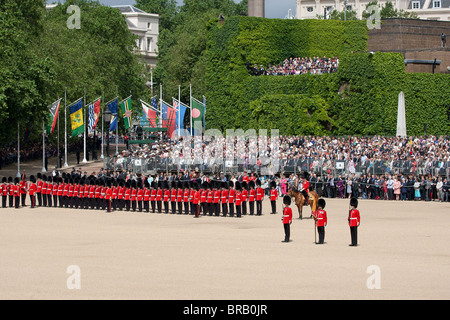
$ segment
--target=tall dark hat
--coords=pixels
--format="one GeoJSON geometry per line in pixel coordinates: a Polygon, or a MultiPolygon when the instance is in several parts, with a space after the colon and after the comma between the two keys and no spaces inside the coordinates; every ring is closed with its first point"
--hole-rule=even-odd
{"type": "Polygon", "coordinates": [[[283,198],[283,204],[290,205],[291,203],[291,197],[287,195],[286,194],[283,198]]]}
{"type": "Polygon", "coordinates": [[[323,209],[325,208],[326,203],[325,199],[321,198],[318,200],[318,201],[317,205],[323,209]]]}
{"type": "Polygon", "coordinates": [[[350,201],[350,206],[357,208],[358,204],[358,202],[357,198],[352,197],[350,201]]]}

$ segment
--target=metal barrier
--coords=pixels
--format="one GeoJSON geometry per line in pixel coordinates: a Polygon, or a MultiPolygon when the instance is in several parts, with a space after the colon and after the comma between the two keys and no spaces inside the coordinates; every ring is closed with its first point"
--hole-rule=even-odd
{"type": "MultiPolygon", "coordinates": [[[[397,160],[393,161],[371,160],[359,161],[347,160],[337,160],[333,159],[325,160],[321,160],[310,158],[303,158],[301,159],[287,159],[279,160],[278,170],[271,173],[292,174],[297,175],[306,172],[320,176],[325,176],[332,175],[336,177],[347,175],[355,175],[358,177],[364,175],[406,175],[421,176],[425,175],[440,176],[449,178],[450,174],[450,161],[421,161],[423,162],[397,160]]],[[[242,172],[254,173],[260,175],[264,168],[270,172],[271,164],[263,165],[244,163],[239,163],[236,161],[224,160],[220,163],[182,163],[178,159],[158,157],[152,158],[119,157],[115,156],[110,158],[105,158],[104,163],[104,167],[110,170],[132,172],[138,174],[155,174],[159,172],[170,173],[178,173],[195,171],[201,174],[217,174],[222,173],[226,175],[235,175],[242,172]]]]}

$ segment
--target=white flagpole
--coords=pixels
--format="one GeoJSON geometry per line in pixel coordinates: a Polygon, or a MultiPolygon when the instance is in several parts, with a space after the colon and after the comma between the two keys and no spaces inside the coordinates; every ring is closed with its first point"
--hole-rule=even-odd
{"type": "MultiPolygon", "coordinates": [[[[162,84],[160,84],[160,122],[159,120],[160,124],[160,128],[162,129],[162,122],[163,124],[162,119],[162,84]]],[[[163,134],[161,130],[160,134],[160,138],[162,141],[162,136],[163,134]]]]}
{"type": "Polygon", "coordinates": [[[102,136],[101,152],[101,154],[100,158],[103,159],[104,159],[104,155],[103,151],[104,147],[104,126],[103,113],[102,115],[102,130],[101,128],[102,136]]]}
{"type": "Polygon", "coordinates": [[[65,160],[64,167],[68,167],[67,158],[67,125],[66,108],[67,110],[66,101],[66,89],[65,92],[65,108],[64,112],[65,116],[65,160]]]}
{"type": "Polygon", "coordinates": [[[43,120],[43,131],[42,135],[43,143],[43,165],[42,172],[46,172],[45,165],[45,123],[43,120]]]}
{"type": "Polygon", "coordinates": [[[82,161],[84,163],[86,163],[87,162],[86,157],[86,133],[88,129],[89,126],[88,125],[86,122],[86,114],[88,111],[86,107],[86,89],[84,92],[84,107],[85,111],[84,116],[84,122],[85,126],[86,126],[83,134],[84,138],[84,157],[82,161]]]}
{"type": "Polygon", "coordinates": [[[190,109],[190,126],[191,136],[193,135],[192,120],[192,86],[190,83],[190,99],[189,103],[190,109]]]}
{"type": "Polygon", "coordinates": [[[179,85],[178,96],[178,137],[180,137],[180,130],[181,124],[180,117],[181,103],[180,99],[181,93],[181,85],[179,85]]]}
{"type": "Polygon", "coordinates": [[[17,135],[17,141],[18,149],[17,164],[18,162],[17,171],[18,169],[16,176],[20,178],[20,146],[20,125],[18,120],[17,127],[18,132],[17,135]]]}

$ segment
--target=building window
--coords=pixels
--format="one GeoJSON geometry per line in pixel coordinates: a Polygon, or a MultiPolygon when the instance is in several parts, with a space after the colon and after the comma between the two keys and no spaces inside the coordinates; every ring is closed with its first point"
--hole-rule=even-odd
{"type": "Polygon", "coordinates": [[[352,6],[350,5],[349,4],[346,8],[347,11],[352,11],[352,6]]]}
{"type": "Polygon", "coordinates": [[[140,36],[138,39],[138,45],[137,43],[139,50],[142,50],[142,39],[140,36]]]}
{"type": "Polygon", "coordinates": [[[441,8],[441,0],[433,0],[433,8],[441,8]]]}
{"type": "Polygon", "coordinates": [[[147,51],[150,52],[152,51],[152,38],[147,38],[147,51]]]}
{"type": "Polygon", "coordinates": [[[413,1],[412,4],[412,9],[420,9],[420,2],[418,1],[413,1]]]}
{"type": "Polygon", "coordinates": [[[309,12],[313,12],[313,7],[307,7],[307,11],[309,12]]]}
{"type": "Polygon", "coordinates": [[[149,22],[147,24],[147,29],[150,30],[152,29],[152,24],[153,23],[149,22]]]}

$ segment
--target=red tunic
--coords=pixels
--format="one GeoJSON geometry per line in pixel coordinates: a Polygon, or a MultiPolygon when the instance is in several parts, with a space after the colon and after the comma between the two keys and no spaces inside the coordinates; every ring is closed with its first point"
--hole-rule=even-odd
{"type": "Polygon", "coordinates": [[[288,224],[292,222],[292,209],[289,207],[285,207],[283,210],[283,224],[288,224]]]}
{"type": "Polygon", "coordinates": [[[348,219],[349,225],[350,227],[359,226],[360,224],[360,215],[359,210],[355,209],[354,209],[350,211],[348,219]]]}

